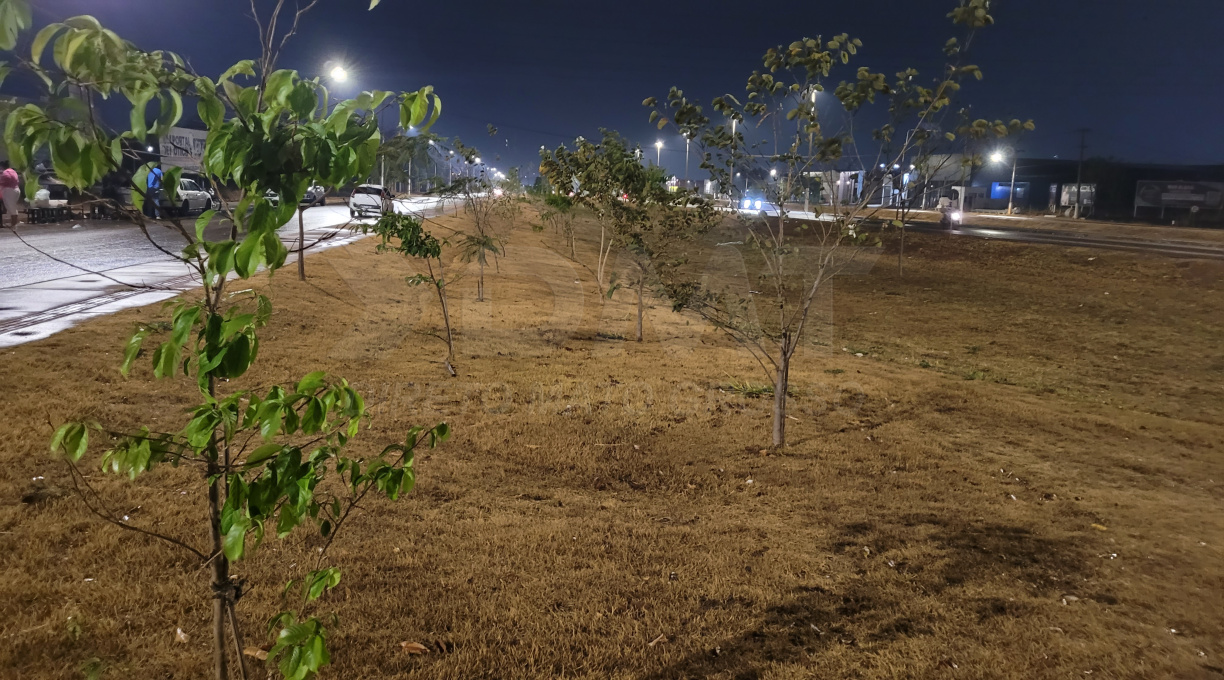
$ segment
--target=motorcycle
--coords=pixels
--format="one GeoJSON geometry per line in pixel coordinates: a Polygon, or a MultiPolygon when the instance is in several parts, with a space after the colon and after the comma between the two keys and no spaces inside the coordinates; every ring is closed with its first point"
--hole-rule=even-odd
{"type": "Polygon", "coordinates": [[[950,229],[961,224],[963,220],[963,212],[950,208],[940,208],[941,215],[940,224],[941,228],[950,229]]]}

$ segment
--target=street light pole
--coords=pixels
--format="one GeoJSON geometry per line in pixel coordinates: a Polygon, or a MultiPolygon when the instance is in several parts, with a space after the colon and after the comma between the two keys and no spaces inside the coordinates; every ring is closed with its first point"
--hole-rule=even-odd
{"type": "Polygon", "coordinates": [[[689,169],[690,165],[689,156],[689,151],[691,140],[687,135],[685,136],[686,142],[686,173],[685,180],[688,181],[689,179],[689,169]]]}
{"type": "Polygon", "coordinates": [[[663,144],[661,140],[656,142],[657,154],[657,165],[661,167],[661,151],[663,144]]]}
{"type": "MultiPolygon", "coordinates": [[[[732,179],[735,175],[735,171],[734,167],[735,163],[736,135],[737,119],[733,118],[732,121],[732,146],[731,171],[732,179]]],[[[736,186],[733,178],[732,185],[732,189],[736,186]]],[[[729,198],[732,198],[732,193],[729,191],[729,198]]]]}
{"type": "Polygon", "coordinates": [[[1008,215],[1011,216],[1013,212],[1016,183],[1016,178],[1018,162],[1018,154],[1013,149],[1013,168],[1009,193],[1008,215]]]}

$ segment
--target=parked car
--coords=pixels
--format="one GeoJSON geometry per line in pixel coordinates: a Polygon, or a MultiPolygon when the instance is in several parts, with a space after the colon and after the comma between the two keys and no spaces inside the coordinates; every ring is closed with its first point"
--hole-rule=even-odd
{"type": "Polygon", "coordinates": [[[179,203],[177,208],[182,216],[195,212],[201,212],[211,209],[213,203],[212,196],[201,188],[196,182],[190,179],[180,179],[177,199],[179,203]]]}
{"type": "Polygon", "coordinates": [[[326,205],[326,197],[327,191],[324,187],[315,185],[308,188],[300,202],[300,206],[304,207],[321,206],[326,205]]]}
{"type": "Polygon", "coordinates": [[[280,199],[279,195],[271,190],[267,190],[265,194],[265,198],[274,208],[279,206],[280,199]]]}
{"type": "Polygon", "coordinates": [[[221,203],[216,192],[211,183],[205,175],[193,172],[184,172],[180,178],[194,181],[200,188],[200,189],[208,194],[210,198],[210,204],[204,209],[212,209],[219,208],[221,203]]]}
{"type": "Polygon", "coordinates": [[[376,217],[393,212],[393,196],[385,187],[378,185],[365,184],[355,188],[350,198],[349,204],[351,218],[356,219],[360,217],[371,216],[376,217]]]}

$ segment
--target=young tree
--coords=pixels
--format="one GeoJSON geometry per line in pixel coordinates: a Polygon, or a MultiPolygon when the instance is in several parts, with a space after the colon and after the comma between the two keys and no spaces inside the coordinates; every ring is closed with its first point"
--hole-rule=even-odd
{"type": "MultiPolygon", "coordinates": [[[[63,456],[71,480],[89,510],[122,529],[167,542],[195,556],[199,572],[207,566],[212,594],[214,678],[249,677],[242,654],[243,636],[236,605],[244,587],[229,574],[232,562],[252,558],[268,532],[282,539],[301,526],[316,526],[326,542],[301,583],[303,607],[274,618],[275,643],[269,655],[286,678],[310,678],[329,661],[324,626],[308,609],[341,579],[339,570],[328,563],[327,550],[354,510],[373,491],[394,499],[413,488],[413,453],[423,442],[432,446],[449,436],[447,426],[410,430],[405,440],[372,457],[354,458],[344,451],[367,415],[363,400],[347,382],[316,371],[288,384],[259,390],[233,389],[259,356],[259,331],[271,319],[271,301],[261,294],[229,291],[228,282],[281,268],[288,254],[276,231],[290,220],[310,178],[321,177],[337,185],[370,172],[379,141],[377,114],[382,107],[398,106],[402,123],[418,125],[437,117],[438,98],[427,88],[411,93],[367,92],[320,115],[321,84],[275,66],[277,54],[311,4],[295,13],[290,28],[279,35],[261,26],[263,58],[234,65],[215,80],[194,73],[177,54],[142,51],[86,15],[47,26],[32,39],[29,59],[17,57],[21,67],[43,81],[51,94],[74,92],[87,114],[64,119],[35,104],[19,107],[6,120],[5,139],[13,162],[33,185],[32,158],[48,148],[62,182],[84,192],[121,165],[126,142],[162,133],[180,119],[185,98],[193,98],[208,133],[202,170],[216,186],[230,181],[244,192],[237,206],[219,206],[229,239],[208,236],[215,211],[208,211],[191,226],[177,216],[155,223],[142,216],[147,168],[132,179],[134,211],[114,203],[149,236],[149,228],[166,228],[183,239],[180,251],[162,250],[192,269],[201,281],[201,291],[174,304],[168,332],[142,327],[126,345],[121,371],[126,376],[142,355],[146,340],[159,341],[150,357],[155,378],[189,377],[202,399],[181,429],[120,431],[89,420],[69,422],[56,429],[50,448],[63,456]],[[166,464],[195,468],[206,499],[205,545],[138,526],[109,512],[104,498],[78,467],[93,448],[102,448],[102,470],[134,479],[166,464]],[[133,105],[127,128],[108,127],[95,99],[123,96],[133,105]],[[155,101],[156,121],[149,126],[146,109],[155,101]],[[269,191],[282,199],[275,205],[265,197],[269,191]],[[42,63],[49,46],[53,63],[42,63]]],[[[0,46],[14,47],[19,33],[31,23],[22,0],[0,0],[0,46]]],[[[179,174],[169,169],[163,182],[173,202],[179,174]]],[[[280,6],[266,24],[275,25],[280,6]]]]}
{"type": "Polygon", "coordinates": [[[443,340],[447,343],[448,353],[444,366],[452,377],[456,377],[454,339],[449,317],[449,309],[446,288],[447,284],[442,257],[442,242],[424,230],[421,221],[414,216],[403,214],[389,214],[380,218],[370,229],[382,239],[377,252],[395,252],[409,258],[422,259],[426,265],[427,273],[408,277],[405,281],[411,286],[428,284],[434,287],[438,297],[446,334],[443,340]]]}
{"type": "MultiPolygon", "coordinates": [[[[844,119],[827,121],[817,102],[839,69],[849,68],[863,43],[845,34],[804,39],[769,49],[762,58],[762,67],[747,78],[745,102],[729,94],[713,100],[712,107],[727,122],[715,123],[679,89],[673,87],[663,103],[652,97],[643,102],[660,128],[671,125],[702,148],[702,164],[726,193],[736,170],[771,178],[764,188],[771,216],[755,213],[748,216],[746,245],[752,248],[763,270],[760,283],[770,302],[760,315],[743,314],[750,301],[731,292],[726,286],[680,267],[669,272],[665,282],[676,307],[695,311],[748,347],[774,385],[773,446],[784,447],[791,362],[808,331],[815,297],[856,258],[860,246],[879,245],[879,237],[866,231],[866,220],[876,217],[886,171],[914,153],[915,141],[933,133],[955,140],[956,132],[939,132],[939,117],[948,111],[966,78],[980,78],[980,68],[966,62],[967,49],[983,29],[993,24],[989,0],[959,0],[948,16],[965,37],[949,39],[942,49],[947,62],[930,87],[914,87],[908,98],[917,112],[905,133],[885,127],[872,132],[876,140],[898,139],[886,157],[882,148],[873,163],[865,160],[855,129],[856,115],[894,91],[885,75],[860,66],[832,87],[844,119]],[[795,222],[788,206],[813,176],[834,192],[834,201],[815,221],[795,222]],[[774,153],[761,155],[745,153],[744,125],[753,123],[774,145],[774,153]],[[865,189],[854,195],[839,189],[840,169],[857,163],[865,189]]],[[[916,71],[906,70],[907,80],[918,77],[916,71]]]]}
{"type": "Polygon", "coordinates": [[[437,145],[444,140],[431,132],[423,132],[413,135],[400,134],[386,140],[379,148],[377,170],[387,183],[403,182],[408,185],[410,191],[417,185],[417,178],[424,176],[431,177],[429,165],[435,161],[431,154],[437,152],[437,145]]]}
{"type": "Polygon", "coordinates": [[[571,252],[571,259],[577,260],[574,227],[575,213],[575,204],[573,199],[566,195],[558,193],[548,193],[543,196],[543,206],[540,211],[540,218],[545,224],[553,226],[554,232],[558,232],[565,238],[571,252]]]}
{"type": "Polygon", "coordinates": [[[542,147],[540,173],[564,194],[570,195],[575,202],[591,209],[600,226],[600,237],[595,266],[593,270],[601,295],[605,293],[605,268],[614,244],[611,227],[619,214],[620,182],[616,174],[631,165],[638,165],[637,159],[629,158],[624,142],[618,139],[616,145],[609,149],[580,137],[575,142],[575,148],[571,151],[563,145],[551,153],[542,147]]]}
{"type": "MultiPolygon", "coordinates": [[[[667,189],[665,173],[660,167],[643,165],[641,148],[629,146],[617,132],[604,130],[601,141],[596,144],[582,138],[577,139],[573,153],[563,146],[552,153],[542,151],[541,173],[556,185],[563,186],[568,177],[577,185],[573,199],[588,206],[600,216],[601,232],[600,257],[597,273],[602,290],[602,274],[608,257],[615,247],[623,248],[634,264],[629,283],[637,292],[637,342],[643,341],[644,298],[646,285],[652,279],[655,263],[678,259],[679,254],[673,251],[676,245],[713,224],[715,213],[707,202],[688,192],[672,192],[667,189]]],[[[613,285],[605,294],[610,295],[617,286],[613,285]]]]}
{"type": "Polygon", "coordinates": [[[477,288],[477,302],[484,302],[484,270],[488,263],[489,255],[492,255],[495,265],[499,255],[504,257],[504,250],[498,238],[490,233],[482,233],[478,232],[473,234],[463,234],[459,243],[461,260],[466,263],[477,262],[479,270],[477,288]]]}

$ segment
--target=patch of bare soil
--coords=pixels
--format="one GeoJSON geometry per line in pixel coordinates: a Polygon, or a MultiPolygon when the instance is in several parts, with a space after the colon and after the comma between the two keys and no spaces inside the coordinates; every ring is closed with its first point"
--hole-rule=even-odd
{"type": "MultiPolygon", "coordinates": [[[[797,362],[789,450],[767,456],[769,404],[724,387],[763,379],[753,359],[715,330],[657,300],[648,310],[646,343],[631,343],[635,312],[629,292],[604,302],[587,270],[559,255],[561,236],[522,226],[513,232],[499,271],[486,271],[487,302],[475,301],[475,264],[451,287],[459,345],[459,378],[446,377],[430,291],[405,286],[412,265],[363,241],[311,257],[304,285],[288,272],[259,283],[277,306],[256,369],[233,388],[266,387],[320,368],[358,383],[374,416],[356,451],[380,450],[412,425],[450,421],[455,438],[418,461],[418,489],[401,503],[373,502],[331,550],[344,582],[323,604],[340,616],[332,634],[332,678],[1069,678],[1224,678],[1224,442],[1221,265],[1214,263],[930,236],[911,237],[904,279],[889,248],[872,253],[821,302],[822,324],[797,362]],[[407,654],[405,641],[422,643],[427,654],[407,654]]],[[[146,367],[125,381],[116,370],[132,324],[162,315],[153,308],[124,312],[4,353],[0,445],[0,676],[75,679],[84,660],[103,659],[110,679],[207,677],[210,605],[206,574],[181,551],[99,522],[74,495],[64,467],[47,455],[52,424],[83,416],[122,427],[176,428],[198,396],[190,380],[154,382],[146,367]]],[[[164,469],[133,483],[93,473],[93,484],[132,523],[202,541],[205,515],[200,481],[189,470],[164,469]]],[[[266,544],[236,568],[251,590],[238,605],[249,637],[259,638],[287,579],[300,575],[318,540],[303,534],[266,544]]],[[[749,261],[737,246],[721,246],[711,273],[749,261]]],[[[583,221],[579,254],[593,257],[598,231],[583,221]]],[[[718,242],[737,241],[730,225],[718,242]]]]}

